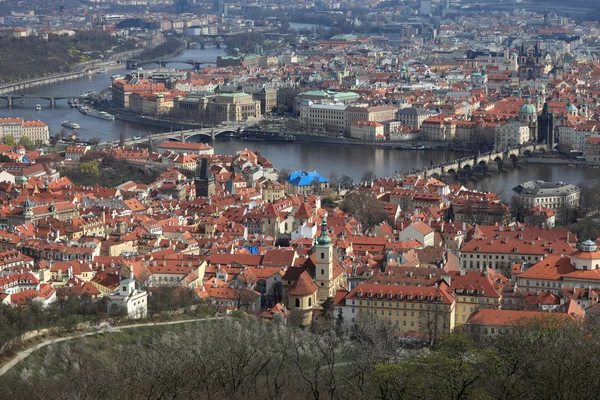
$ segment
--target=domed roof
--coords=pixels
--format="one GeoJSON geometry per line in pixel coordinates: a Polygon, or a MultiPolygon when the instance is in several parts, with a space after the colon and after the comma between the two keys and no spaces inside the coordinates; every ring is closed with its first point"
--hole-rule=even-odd
{"type": "Polygon", "coordinates": [[[29,208],[33,207],[33,204],[30,200],[28,196],[23,204],[23,208],[29,208]]]}
{"type": "Polygon", "coordinates": [[[26,183],[28,182],[28,178],[24,175],[22,175],[20,179],[22,183],[26,183]]]}
{"type": "Polygon", "coordinates": [[[576,106],[569,102],[566,109],[568,112],[577,111],[578,111],[578,108],[576,106]]]}
{"type": "Polygon", "coordinates": [[[235,47],[231,50],[235,53],[239,53],[240,51],[240,49],[236,47],[235,47]]]}
{"type": "Polygon", "coordinates": [[[537,114],[535,107],[531,104],[529,103],[525,103],[520,109],[519,113],[522,114],[537,114]]]}
{"type": "Polygon", "coordinates": [[[539,89],[546,89],[546,86],[543,82],[539,84],[539,89]]]}
{"type": "Polygon", "coordinates": [[[595,242],[594,242],[589,239],[581,243],[582,246],[596,246],[595,242]]]}

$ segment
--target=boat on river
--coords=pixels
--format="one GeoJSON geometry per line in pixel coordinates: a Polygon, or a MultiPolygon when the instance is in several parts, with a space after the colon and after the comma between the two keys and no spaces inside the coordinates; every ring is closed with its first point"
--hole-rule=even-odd
{"type": "Polygon", "coordinates": [[[68,128],[73,129],[79,129],[80,127],[80,125],[74,122],[66,120],[65,120],[61,122],[61,125],[68,128]]]}
{"type": "Polygon", "coordinates": [[[86,111],[86,115],[106,120],[115,120],[115,116],[106,112],[93,109],[89,109],[86,111]]]}

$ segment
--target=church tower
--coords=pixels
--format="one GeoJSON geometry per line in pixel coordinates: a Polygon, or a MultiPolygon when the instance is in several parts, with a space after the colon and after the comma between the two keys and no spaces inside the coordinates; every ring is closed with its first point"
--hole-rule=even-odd
{"type": "Polygon", "coordinates": [[[322,218],[321,233],[317,239],[317,243],[315,246],[315,253],[316,257],[315,264],[315,282],[318,288],[318,300],[322,301],[335,294],[330,292],[333,285],[333,264],[334,260],[333,247],[331,243],[331,239],[327,233],[327,227],[326,218],[322,218]]]}
{"type": "Polygon", "coordinates": [[[28,223],[33,217],[34,216],[33,211],[33,203],[29,200],[28,196],[23,204],[23,215],[25,219],[26,219],[28,223]]]}
{"type": "Polygon", "coordinates": [[[195,178],[196,196],[199,197],[209,197],[214,195],[215,191],[215,179],[214,175],[210,173],[208,164],[208,160],[205,156],[201,161],[200,176],[195,178]]]}

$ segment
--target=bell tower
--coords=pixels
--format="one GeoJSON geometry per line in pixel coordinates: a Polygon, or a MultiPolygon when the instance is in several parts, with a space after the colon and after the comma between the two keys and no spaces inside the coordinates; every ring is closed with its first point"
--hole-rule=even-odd
{"type": "Polygon", "coordinates": [[[316,257],[315,266],[315,282],[319,290],[318,296],[319,300],[323,300],[331,296],[330,289],[332,285],[333,273],[333,264],[334,258],[333,251],[333,247],[331,243],[331,239],[327,233],[327,226],[326,217],[322,218],[321,233],[317,239],[317,243],[315,246],[315,253],[316,257]]]}

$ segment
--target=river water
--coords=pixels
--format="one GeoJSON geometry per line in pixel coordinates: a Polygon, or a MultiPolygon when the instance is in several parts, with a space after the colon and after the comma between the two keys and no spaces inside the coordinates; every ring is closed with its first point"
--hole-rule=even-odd
{"type": "MultiPolygon", "coordinates": [[[[242,149],[258,150],[278,168],[286,168],[292,170],[316,170],[327,178],[333,170],[338,176],[347,175],[358,181],[365,170],[371,170],[378,176],[387,176],[460,157],[461,154],[450,151],[415,151],[388,149],[369,146],[317,144],[309,143],[286,143],[232,140],[216,138],[215,151],[219,154],[234,154],[242,149]]],[[[80,136],[85,139],[97,137],[103,140],[117,140],[122,131],[126,137],[163,132],[164,129],[120,121],[107,121],[83,115],[76,110],[68,107],[66,101],[59,101],[54,109],[50,108],[49,101],[42,99],[27,99],[23,105],[17,100],[11,110],[0,99],[0,117],[22,117],[28,120],[41,120],[49,124],[52,133],[61,131],[61,120],[71,120],[81,125],[80,136]],[[35,111],[35,104],[42,105],[42,111],[35,111]]],[[[599,170],[587,168],[572,168],[548,165],[530,165],[524,168],[465,183],[467,187],[498,192],[506,199],[510,199],[513,187],[524,181],[540,179],[547,180],[557,180],[577,184],[581,182],[594,183],[599,179],[599,170]]],[[[124,74],[126,70],[114,70],[102,75],[95,75],[78,80],[48,85],[31,89],[25,94],[38,94],[58,96],[75,96],[87,91],[99,92],[110,85],[110,75],[119,73],[124,74]]],[[[208,47],[204,50],[198,49],[188,49],[172,59],[187,60],[191,59],[214,62],[219,55],[225,55],[224,49],[208,47]]],[[[169,67],[186,69],[191,67],[187,64],[172,63],[169,67]]]]}

